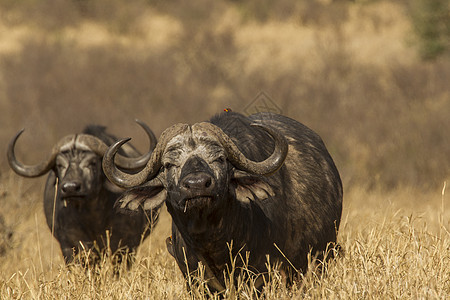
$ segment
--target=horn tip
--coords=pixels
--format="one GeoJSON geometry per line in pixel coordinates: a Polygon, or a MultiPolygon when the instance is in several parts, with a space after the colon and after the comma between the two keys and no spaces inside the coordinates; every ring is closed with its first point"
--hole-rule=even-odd
{"type": "Polygon", "coordinates": [[[121,139],[117,141],[112,145],[111,144],[110,149],[117,149],[119,148],[124,144],[130,141],[132,139],[130,138],[123,138],[125,139],[121,139]]]}
{"type": "Polygon", "coordinates": [[[154,134],[153,133],[146,123],[145,122],[141,120],[136,118],[135,121],[138,124],[148,133],[152,132],[150,133],[154,134]]]}
{"type": "Polygon", "coordinates": [[[16,133],[14,137],[11,141],[11,143],[14,143],[14,145],[16,141],[19,137],[25,130],[25,128],[20,129],[17,133],[16,133]]]}
{"type": "Polygon", "coordinates": [[[119,143],[122,145],[130,141],[132,138],[126,138],[119,140],[119,143]]]}

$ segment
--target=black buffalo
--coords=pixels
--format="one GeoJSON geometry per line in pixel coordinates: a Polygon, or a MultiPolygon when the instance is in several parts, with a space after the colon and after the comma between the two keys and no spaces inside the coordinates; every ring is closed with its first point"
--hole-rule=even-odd
{"type": "MultiPolygon", "coordinates": [[[[104,157],[103,166],[105,173],[112,182],[130,188],[117,203],[119,208],[132,210],[141,206],[147,209],[158,207],[164,200],[172,217],[172,239],[168,241],[168,250],[175,258],[183,274],[188,277],[190,270],[196,270],[200,261],[205,267],[205,273],[211,288],[219,291],[225,288],[224,271],[230,268],[230,254],[228,246],[232,244],[232,257],[248,252],[248,268],[257,274],[267,273],[267,254],[271,263],[281,265],[281,272],[290,280],[297,274],[307,269],[309,253],[321,255],[330,245],[335,243],[341,216],[343,191],[339,173],[321,138],[309,128],[290,118],[278,114],[260,113],[247,117],[233,112],[229,112],[213,117],[210,121],[192,125],[180,124],[174,125],[163,133],[147,165],[140,173],[132,175],[123,173],[114,166],[114,154],[127,140],[120,141],[110,148],[104,157]]],[[[260,276],[257,285],[263,282],[260,276]]]]}
{"type": "MultiPolygon", "coordinates": [[[[48,159],[42,163],[32,166],[25,166],[16,159],[14,152],[16,142],[23,130],[18,133],[11,141],[8,148],[8,161],[11,167],[17,174],[27,177],[35,177],[43,175],[49,172],[45,187],[44,198],[44,211],[48,226],[59,243],[66,263],[72,262],[75,254],[85,251],[81,258],[87,257],[90,262],[97,263],[100,254],[107,250],[120,253],[116,258],[120,260],[124,252],[132,252],[149,233],[152,225],[156,224],[158,213],[158,208],[134,217],[117,213],[112,206],[123,191],[108,181],[103,172],[101,166],[103,155],[116,138],[106,132],[105,127],[96,125],[87,126],[82,134],[72,134],[61,139],[54,147],[48,159]]],[[[143,127],[150,139],[150,151],[142,156],[133,146],[125,147],[116,161],[123,170],[136,171],[145,166],[156,144],[156,139],[152,131],[144,123],[136,121],[143,127]]]]}

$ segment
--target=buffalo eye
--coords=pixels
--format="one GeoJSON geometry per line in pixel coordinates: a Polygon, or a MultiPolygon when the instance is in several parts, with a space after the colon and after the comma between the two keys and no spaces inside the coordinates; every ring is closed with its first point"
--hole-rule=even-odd
{"type": "Polygon", "coordinates": [[[225,158],[224,156],[220,156],[213,161],[216,162],[222,164],[225,162],[225,158]]]}
{"type": "Polygon", "coordinates": [[[164,164],[164,168],[168,170],[169,169],[173,167],[175,165],[168,162],[167,162],[165,163],[164,164]]]}
{"type": "Polygon", "coordinates": [[[91,160],[89,163],[89,167],[94,168],[97,166],[97,161],[95,160],[91,160]]]}

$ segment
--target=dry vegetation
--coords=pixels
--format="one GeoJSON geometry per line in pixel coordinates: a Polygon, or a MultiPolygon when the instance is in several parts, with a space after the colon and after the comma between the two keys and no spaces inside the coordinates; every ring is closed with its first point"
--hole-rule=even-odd
{"type": "MultiPolygon", "coordinates": [[[[313,298],[318,299],[445,299],[450,292],[450,242],[449,223],[448,194],[442,194],[438,191],[425,194],[414,190],[401,189],[387,193],[369,192],[356,188],[346,194],[343,220],[339,237],[344,253],[324,267],[324,273],[312,268],[302,281],[289,290],[282,286],[280,275],[274,271],[270,282],[262,294],[267,299],[313,298]]],[[[130,271],[123,270],[115,276],[111,265],[107,259],[101,269],[85,271],[81,266],[72,266],[70,270],[64,267],[57,243],[52,239],[45,223],[40,205],[40,194],[35,192],[25,192],[22,180],[12,180],[1,187],[5,205],[1,208],[11,213],[5,217],[14,233],[12,240],[8,241],[6,252],[0,259],[2,276],[0,280],[1,299],[33,298],[118,299],[188,299],[194,296],[200,298],[208,293],[201,278],[191,283],[193,295],[186,291],[183,278],[175,262],[165,249],[164,239],[170,235],[170,218],[165,211],[155,231],[140,247],[136,263],[130,271]]],[[[238,293],[244,299],[256,299],[260,297],[251,288],[251,283],[237,283],[228,288],[225,297],[233,300],[238,293]]]]}
{"type": "MultiPolygon", "coordinates": [[[[170,234],[170,217],[165,212],[153,235],[139,248],[137,262],[131,270],[114,275],[108,260],[101,269],[85,271],[79,266],[64,268],[59,246],[48,231],[42,211],[43,178],[25,179],[13,174],[7,167],[5,149],[10,138],[21,128],[27,128],[17,146],[19,158],[30,164],[43,159],[56,141],[64,135],[79,131],[88,123],[102,123],[118,136],[131,136],[139,149],[147,148],[144,135],[134,123],[135,117],[146,121],[157,134],[176,122],[195,122],[203,120],[227,107],[243,112],[259,107],[252,101],[263,90],[281,112],[306,124],[322,135],[339,169],[345,186],[343,219],[338,239],[346,253],[324,267],[324,273],[312,270],[292,289],[284,289],[276,272],[262,295],[268,299],[301,298],[347,299],[420,298],[445,299],[450,293],[450,202],[443,186],[450,178],[450,57],[443,55],[432,61],[422,61],[414,45],[407,1],[290,1],[222,0],[218,1],[90,0],[24,1],[0,0],[0,145],[0,295],[0,299],[39,298],[116,299],[120,298],[183,299],[208,294],[201,279],[192,283],[193,295],[187,293],[180,270],[165,249],[164,239],[170,234]]],[[[226,298],[258,298],[249,284],[236,283],[227,290],[226,298]]]]}

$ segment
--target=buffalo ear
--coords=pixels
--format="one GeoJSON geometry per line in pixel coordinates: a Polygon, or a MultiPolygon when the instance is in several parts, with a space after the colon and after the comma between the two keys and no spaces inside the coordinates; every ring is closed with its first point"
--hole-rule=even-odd
{"type": "Polygon", "coordinates": [[[130,212],[137,211],[141,209],[147,211],[160,208],[160,207],[164,202],[166,200],[167,194],[166,190],[159,179],[155,177],[155,179],[148,182],[139,186],[132,188],[124,192],[118,200],[116,201],[115,206],[116,209],[122,212],[130,212]]]}
{"type": "Polygon", "coordinates": [[[250,203],[250,201],[263,200],[271,197],[275,195],[273,190],[268,183],[265,182],[263,176],[256,176],[239,170],[235,170],[233,176],[232,180],[233,184],[232,185],[235,189],[235,194],[237,200],[243,203],[250,203]]]}

